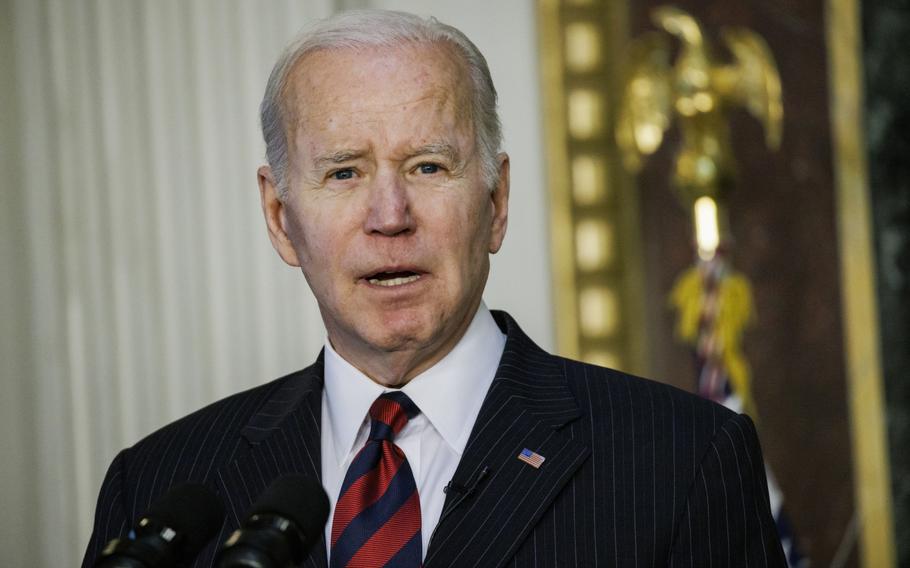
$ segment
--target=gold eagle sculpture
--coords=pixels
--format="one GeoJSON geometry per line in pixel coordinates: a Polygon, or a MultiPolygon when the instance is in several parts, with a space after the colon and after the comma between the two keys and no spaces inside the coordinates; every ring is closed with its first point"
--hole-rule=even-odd
{"type": "Polygon", "coordinates": [[[651,12],[653,23],[681,41],[676,62],[671,64],[672,49],[668,37],[660,32],[649,32],[632,42],[616,127],[616,138],[626,167],[633,172],[640,170],[644,158],[658,149],[675,116],[680,128],[682,142],[674,167],[674,184],[687,206],[701,196],[720,197],[731,184],[735,171],[730,145],[730,134],[724,113],[732,106],[745,107],[764,127],[766,143],[770,149],[777,149],[780,144],[783,114],[780,77],[770,49],[762,38],[746,28],[722,29],[722,38],[732,57],[731,63],[721,63],[714,56],[698,22],[682,9],[662,5],[651,12]]]}

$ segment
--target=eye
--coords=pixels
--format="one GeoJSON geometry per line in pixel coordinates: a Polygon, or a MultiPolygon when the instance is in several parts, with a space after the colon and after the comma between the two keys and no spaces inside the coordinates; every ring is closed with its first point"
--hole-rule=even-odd
{"type": "Polygon", "coordinates": [[[437,164],[431,163],[423,163],[418,166],[418,171],[423,174],[429,175],[434,174],[440,171],[441,167],[437,164]]]}
{"type": "Polygon", "coordinates": [[[328,176],[333,179],[341,181],[346,180],[351,180],[354,176],[354,170],[350,168],[345,168],[333,172],[328,176]]]}

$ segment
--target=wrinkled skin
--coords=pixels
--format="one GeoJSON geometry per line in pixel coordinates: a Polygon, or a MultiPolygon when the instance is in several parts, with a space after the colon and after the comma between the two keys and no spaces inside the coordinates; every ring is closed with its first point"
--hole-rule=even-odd
{"type": "Polygon", "coordinates": [[[341,356],[379,384],[401,386],[446,355],[464,334],[479,304],[489,271],[489,255],[498,251],[505,235],[508,214],[509,162],[505,153],[498,156],[499,178],[494,188],[484,184],[470,110],[467,72],[448,46],[420,44],[387,48],[324,50],[309,54],[296,64],[284,95],[290,126],[288,193],[280,199],[270,168],[259,168],[260,196],[272,244],[286,263],[301,268],[317,300],[332,346],[341,356]]]}

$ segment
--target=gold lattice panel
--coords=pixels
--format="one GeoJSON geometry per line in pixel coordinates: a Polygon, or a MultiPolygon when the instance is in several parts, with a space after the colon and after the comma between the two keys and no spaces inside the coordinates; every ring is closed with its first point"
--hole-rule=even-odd
{"type": "Polygon", "coordinates": [[[641,286],[637,199],[629,178],[623,170],[612,132],[619,93],[620,65],[626,30],[625,6],[620,3],[600,0],[540,0],[539,7],[542,73],[545,102],[548,178],[551,200],[551,243],[558,349],[564,355],[637,373],[646,373],[641,286]]]}

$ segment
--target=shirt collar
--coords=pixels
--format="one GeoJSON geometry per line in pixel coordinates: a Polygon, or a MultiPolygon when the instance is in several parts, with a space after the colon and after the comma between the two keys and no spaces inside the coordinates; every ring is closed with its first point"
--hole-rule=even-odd
{"type": "MultiPolygon", "coordinates": [[[[486,306],[482,301],[468,329],[452,350],[432,367],[411,380],[401,390],[409,396],[449,446],[460,455],[463,451],[478,413],[497,369],[506,340],[486,306]]],[[[332,347],[327,337],[325,344],[325,392],[327,409],[331,423],[336,458],[341,465],[353,447],[359,430],[374,400],[382,393],[391,390],[374,382],[340,356],[332,347]]]]}

